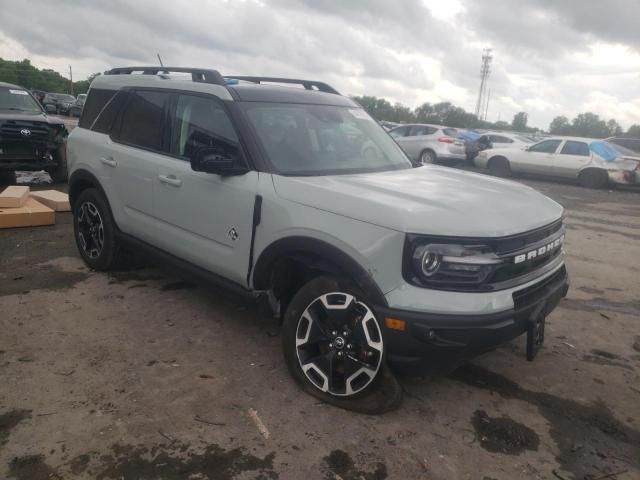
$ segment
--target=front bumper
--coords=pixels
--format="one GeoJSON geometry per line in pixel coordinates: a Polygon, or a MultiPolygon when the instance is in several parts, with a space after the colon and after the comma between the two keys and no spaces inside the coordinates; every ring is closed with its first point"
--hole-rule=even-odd
{"type": "Polygon", "coordinates": [[[385,327],[385,342],[387,346],[387,358],[394,366],[404,370],[424,370],[425,367],[455,363],[492,349],[523,334],[533,320],[534,312],[547,316],[567,294],[569,286],[569,279],[565,265],[552,275],[534,284],[513,293],[514,308],[503,312],[481,315],[460,315],[420,313],[386,308],[378,308],[376,313],[380,319],[392,319],[405,321],[405,331],[400,331],[385,327]]]}

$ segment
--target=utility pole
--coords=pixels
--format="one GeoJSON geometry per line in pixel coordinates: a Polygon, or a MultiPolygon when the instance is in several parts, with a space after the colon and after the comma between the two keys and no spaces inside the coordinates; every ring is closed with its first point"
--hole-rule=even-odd
{"type": "Polygon", "coordinates": [[[481,82],[477,101],[475,114],[478,119],[481,119],[484,112],[485,93],[487,88],[488,78],[490,73],[491,63],[493,59],[492,53],[492,49],[488,48],[484,48],[482,54],[481,77],[481,82]]]}
{"type": "Polygon", "coordinates": [[[489,105],[491,94],[491,90],[489,87],[487,94],[485,110],[483,119],[486,121],[488,116],[489,105]]]}
{"type": "Polygon", "coordinates": [[[74,94],[73,83],[72,68],[70,64],[69,68],[70,80],[70,92],[72,96],[74,94]]]}

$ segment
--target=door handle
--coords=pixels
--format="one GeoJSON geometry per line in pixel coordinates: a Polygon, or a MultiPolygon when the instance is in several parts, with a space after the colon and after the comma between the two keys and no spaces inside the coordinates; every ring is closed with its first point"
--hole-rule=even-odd
{"type": "Polygon", "coordinates": [[[105,165],[112,167],[116,167],[117,166],[117,162],[110,156],[106,157],[102,157],[100,158],[100,162],[105,165]]]}
{"type": "Polygon", "coordinates": [[[159,175],[158,178],[161,182],[172,186],[179,187],[182,185],[182,180],[178,179],[175,175],[159,175]]]}

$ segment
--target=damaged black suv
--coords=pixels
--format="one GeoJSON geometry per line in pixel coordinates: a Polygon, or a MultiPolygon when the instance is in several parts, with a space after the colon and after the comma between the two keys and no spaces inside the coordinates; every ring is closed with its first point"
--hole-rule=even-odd
{"type": "Polygon", "coordinates": [[[15,172],[16,170],[47,171],[55,182],[67,182],[67,168],[65,142],[68,133],[64,124],[61,120],[48,116],[38,101],[33,97],[31,93],[22,87],[0,82],[0,175],[15,172]]]}

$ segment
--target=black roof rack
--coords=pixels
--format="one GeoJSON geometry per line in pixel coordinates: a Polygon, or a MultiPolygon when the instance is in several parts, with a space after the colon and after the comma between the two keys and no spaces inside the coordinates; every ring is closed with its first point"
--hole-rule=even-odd
{"type": "Polygon", "coordinates": [[[225,76],[225,78],[246,81],[258,84],[265,82],[270,83],[298,84],[303,86],[307,90],[317,90],[322,92],[340,95],[340,93],[332,87],[326,83],[312,80],[268,77],[244,76],[225,76]]]}
{"type": "Polygon", "coordinates": [[[197,82],[215,84],[225,86],[226,84],[224,79],[220,73],[216,70],[195,68],[173,67],[149,66],[138,66],[136,67],[124,67],[114,68],[105,72],[105,75],[131,74],[134,72],[142,72],[142,74],[152,75],[156,75],[159,73],[168,73],[172,72],[183,73],[191,73],[192,81],[197,82]]]}

